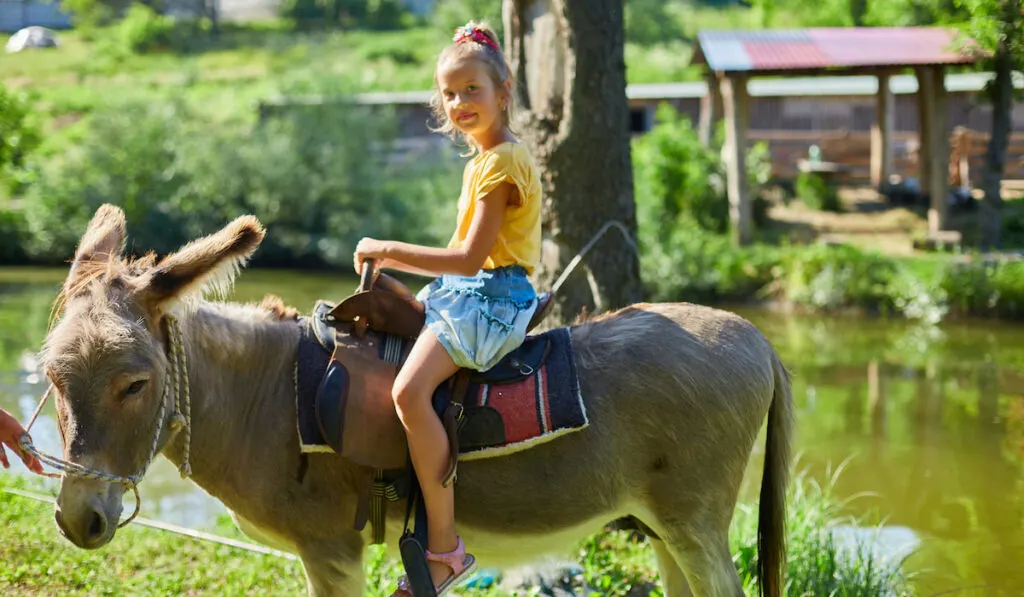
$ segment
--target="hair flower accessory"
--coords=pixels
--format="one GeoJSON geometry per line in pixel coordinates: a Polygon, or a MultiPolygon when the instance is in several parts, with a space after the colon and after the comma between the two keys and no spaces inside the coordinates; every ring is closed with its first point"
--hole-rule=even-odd
{"type": "Polygon", "coordinates": [[[501,51],[497,44],[481,30],[467,24],[455,29],[455,34],[452,42],[459,43],[467,41],[471,41],[485,45],[500,53],[501,51]]]}

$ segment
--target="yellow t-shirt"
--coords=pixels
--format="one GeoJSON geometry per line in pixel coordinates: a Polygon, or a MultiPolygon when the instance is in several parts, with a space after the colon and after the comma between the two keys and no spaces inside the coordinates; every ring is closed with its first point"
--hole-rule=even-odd
{"type": "Polygon", "coordinates": [[[504,182],[514,184],[517,190],[507,207],[496,242],[482,268],[488,269],[517,264],[524,267],[528,274],[532,274],[540,259],[541,239],[541,188],[538,171],[526,149],[518,143],[506,142],[476,155],[468,162],[464,171],[462,192],[458,204],[457,228],[448,245],[449,248],[459,248],[465,243],[475,212],[477,202],[504,182]]]}

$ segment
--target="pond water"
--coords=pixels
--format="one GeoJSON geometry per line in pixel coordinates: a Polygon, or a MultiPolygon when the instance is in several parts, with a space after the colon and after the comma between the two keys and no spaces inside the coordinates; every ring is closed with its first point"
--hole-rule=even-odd
{"type": "MultiPolygon", "coordinates": [[[[840,465],[833,493],[849,501],[847,513],[867,517],[867,523],[884,522],[896,536],[917,540],[918,549],[904,562],[921,594],[992,595],[1024,594],[1024,336],[1024,326],[976,321],[929,326],[898,321],[844,317],[783,315],[760,309],[735,309],[753,322],[771,339],[792,371],[798,415],[797,468],[824,485],[840,465]]],[[[0,269],[0,406],[27,421],[45,387],[35,373],[33,358],[46,332],[50,306],[65,270],[0,269]]],[[[209,528],[224,510],[220,503],[180,476],[166,460],[158,459],[140,487],[143,498],[142,516],[197,528],[209,528]]],[[[347,275],[315,275],[254,270],[242,274],[231,299],[252,302],[271,292],[305,311],[318,297],[337,299],[354,290],[357,281],[347,275]]],[[[32,430],[38,447],[59,455],[60,445],[50,404],[32,430]]],[[[760,475],[758,466],[747,489],[752,494],[760,475]]],[[[12,470],[24,473],[19,462],[12,470]]]]}

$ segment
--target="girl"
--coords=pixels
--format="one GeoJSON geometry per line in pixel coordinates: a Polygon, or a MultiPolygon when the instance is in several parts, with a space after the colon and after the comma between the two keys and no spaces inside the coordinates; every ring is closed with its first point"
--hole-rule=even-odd
{"type": "MultiPolygon", "coordinates": [[[[455,531],[453,487],[441,485],[449,457],[444,427],[430,405],[433,391],[460,368],[487,370],[524,341],[527,325],[537,306],[536,293],[528,279],[539,261],[541,240],[541,191],[538,173],[525,148],[518,143],[510,128],[513,95],[510,71],[494,32],[486,26],[472,22],[457,29],[453,41],[438,57],[435,74],[435,94],[431,102],[443,132],[454,138],[460,136],[468,143],[472,157],[465,167],[455,232],[445,249],[363,238],[353,255],[357,273],[365,259],[374,258],[385,267],[405,272],[436,277],[418,296],[426,305],[426,325],[397,376],[392,393],[398,413],[407,434],[413,466],[420,481],[428,518],[427,558],[438,594],[443,594],[473,571],[476,563],[455,531]]],[[[396,595],[411,594],[403,577],[396,595]]]]}

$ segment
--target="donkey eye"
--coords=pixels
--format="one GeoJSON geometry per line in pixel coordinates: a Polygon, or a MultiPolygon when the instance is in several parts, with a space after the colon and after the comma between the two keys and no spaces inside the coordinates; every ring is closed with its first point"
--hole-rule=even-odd
{"type": "Polygon", "coordinates": [[[134,382],[128,386],[123,394],[127,396],[136,394],[143,389],[148,382],[145,378],[134,382]]]}

